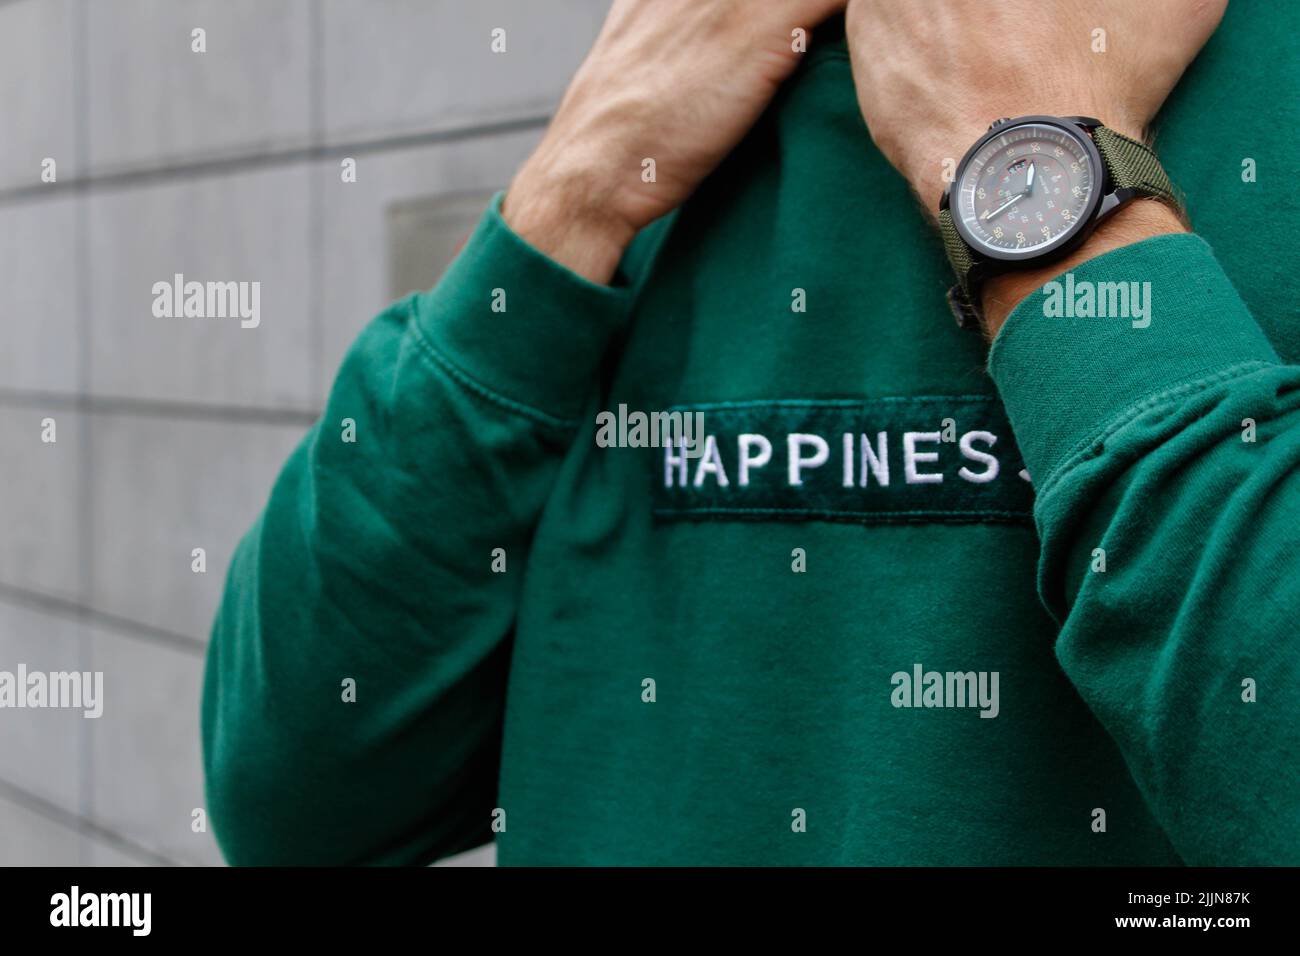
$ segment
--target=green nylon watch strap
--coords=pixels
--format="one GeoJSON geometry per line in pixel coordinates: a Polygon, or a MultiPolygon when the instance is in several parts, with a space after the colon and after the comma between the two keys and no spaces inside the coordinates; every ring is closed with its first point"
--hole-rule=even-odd
{"type": "Polygon", "coordinates": [[[979,314],[977,305],[973,303],[970,295],[969,278],[975,259],[971,250],[956,229],[950,208],[940,209],[938,217],[939,229],[948,258],[958,279],[958,283],[948,290],[947,301],[959,326],[964,329],[979,329],[979,314]]]}
{"type": "MultiPolygon", "coordinates": [[[[1145,197],[1159,199],[1181,213],[1182,207],[1172,184],[1152,150],[1144,144],[1103,126],[1096,126],[1091,132],[1099,154],[1108,171],[1112,187],[1116,190],[1128,190],[1145,197]]],[[[970,275],[977,258],[955,227],[951,210],[946,208],[939,212],[938,225],[947,255],[959,282],[948,291],[948,302],[961,328],[979,329],[979,315],[978,290],[971,290],[970,275]]]]}
{"type": "Polygon", "coordinates": [[[1131,189],[1147,197],[1160,199],[1176,209],[1181,209],[1172,184],[1152,150],[1144,144],[1103,126],[1098,126],[1092,132],[1093,139],[1102,158],[1109,170],[1113,185],[1120,189],[1131,189]]]}
{"type": "Polygon", "coordinates": [[[966,276],[974,262],[974,257],[968,245],[962,240],[955,227],[952,214],[950,209],[946,208],[940,211],[938,218],[940,232],[943,240],[948,258],[959,278],[964,282],[966,276]]]}

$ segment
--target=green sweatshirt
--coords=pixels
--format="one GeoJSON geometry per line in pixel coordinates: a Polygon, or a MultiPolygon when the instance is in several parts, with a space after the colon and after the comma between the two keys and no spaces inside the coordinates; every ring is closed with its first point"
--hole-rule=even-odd
{"type": "Polygon", "coordinates": [[[1159,237],[1097,258],[1074,271],[1068,297],[1048,286],[1017,307],[992,348],[956,328],[942,296],[951,278],[938,240],[864,130],[843,42],[820,43],[751,135],[685,207],[640,235],[612,288],[590,285],[523,242],[491,207],[439,285],[390,306],[363,331],[341,367],[322,418],[291,457],[235,556],[210,645],[202,718],[209,812],[231,863],[422,863],[495,839],[501,864],[1300,864],[1300,272],[1295,253],[1300,5],[1237,4],[1163,111],[1158,151],[1187,198],[1197,235],[1159,237]],[[601,447],[596,416],[620,408],[702,413],[700,457],[669,447],[601,447]],[[1149,318],[1085,317],[1081,288],[1122,281],[1149,318]]]}

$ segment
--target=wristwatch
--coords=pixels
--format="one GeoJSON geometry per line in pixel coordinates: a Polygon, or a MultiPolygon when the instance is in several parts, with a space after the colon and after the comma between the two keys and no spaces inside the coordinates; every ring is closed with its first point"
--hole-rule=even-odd
{"type": "Polygon", "coordinates": [[[941,200],[938,220],[945,248],[959,281],[948,291],[948,302],[961,328],[980,328],[980,287],[988,276],[1013,269],[1038,267],[1063,257],[1082,243],[1098,225],[1126,203],[1142,197],[1162,200],[1182,214],[1182,206],[1167,175],[1149,146],[1113,131],[1091,117],[1030,116],[998,119],[964,156],[941,200]]]}

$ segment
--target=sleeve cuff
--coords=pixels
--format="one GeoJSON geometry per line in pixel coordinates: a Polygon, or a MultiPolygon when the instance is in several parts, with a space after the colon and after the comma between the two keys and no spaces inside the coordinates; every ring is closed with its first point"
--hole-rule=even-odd
{"type": "Polygon", "coordinates": [[[1093,258],[1040,288],[1015,308],[992,345],[988,367],[1001,395],[1018,444],[1035,485],[1041,488],[1079,445],[1095,438],[1110,420],[1141,401],[1173,387],[1247,364],[1278,362],[1277,356],[1203,239],[1189,233],[1155,237],[1093,258]]]}
{"type": "Polygon", "coordinates": [[[631,308],[632,294],[627,286],[601,286],[580,277],[530,245],[510,228],[499,213],[504,193],[498,193],[438,285],[416,297],[416,323],[440,357],[477,386],[563,423],[573,423],[582,413],[609,343],[623,326],[631,308]]]}

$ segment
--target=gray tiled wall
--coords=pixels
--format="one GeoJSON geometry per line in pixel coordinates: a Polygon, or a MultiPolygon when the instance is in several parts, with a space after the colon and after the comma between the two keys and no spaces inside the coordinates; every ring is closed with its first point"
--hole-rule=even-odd
{"type": "MultiPolygon", "coordinates": [[[[148,865],[220,863],[211,834],[193,832],[190,814],[203,806],[198,729],[199,696],[208,630],[232,549],[262,506],[278,467],[317,415],[344,350],[374,312],[419,279],[424,256],[430,284],[486,195],[503,186],[529,149],[600,25],[606,0],[0,0],[0,539],[0,669],[103,670],[106,710],[97,721],[69,711],[0,710],[0,864],[148,865]],[[199,280],[261,281],[261,326],[242,330],[236,320],[154,318],[151,287],[178,272],[199,280]],[[358,182],[342,183],[338,165],[345,156],[358,160],[358,182]],[[491,30],[506,29],[507,53],[490,52],[491,30]],[[205,547],[209,570],[193,574],[190,553],[205,547]],[[207,53],[191,52],[193,28],[206,29],[207,53]],[[40,441],[44,418],[56,419],[57,442],[40,441]],[[57,161],[56,183],[39,178],[46,156],[57,161]]],[[[471,865],[492,861],[490,848],[456,861],[471,865]]]]}
{"type": "MultiPolygon", "coordinates": [[[[26,589],[76,602],[82,595],[80,568],[82,559],[79,505],[86,482],[86,457],[83,450],[84,418],[64,403],[38,397],[25,403],[21,394],[0,406],[0,462],[3,469],[3,491],[0,498],[0,595],[4,586],[26,589]],[[54,419],[54,443],[41,442],[42,422],[47,418],[54,419]]],[[[10,320],[0,317],[0,326],[10,320]]]]}
{"type": "MultiPolygon", "coordinates": [[[[77,316],[74,298],[78,264],[74,239],[79,201],[68,195],[56,195],[47,199],[11,202],[0,206],[0,289],[4,290],[2,309],[5,321],[0,322],[0,389],[73,393],[77,388],[77,350],[69,347],[77,332],[77,316]]],[[[0,164],[11,154],[0,146],[0,164]]],[[[0,71],[5,67],[0,52],[0,71]]]]}
{"type": "Polygon", "coordinates": [[[67,177],[78,173],[75,137],[75,107],[78,77],[75,68],[75,18],[79,0],[49,0],[45,2],[8,3],[0,21],[0,114],[3,119],[3,146],[0,150],[0,189],[32,184],[43,158],[54,157],[67,177]]]}
{"type": "Polygon", "coordinates": [[[533,116],[550,111],[597,33],[608,3],[601,0],[372,0],[323,0],[321,17],[323,62],[322,124],[326,142],[337,143],[533,116]],[[506,53],[493,53],[489,41],[495,27],[505,30],[506,53]]]}
{"type": "Polygon", "coordinates": [[[160,163],[240,156],[306,144],[311,130],[311,0],[113,0],[86,4],[87,145],[90,168],[97,172],[156,167],[160,163]],[[205,31],[206,51],[200,56],[191,51],[191,32],[198,27],[205,31]]]}
{"type": "Polygon", "coordinates": [[[86,276],[93,320],[88,330],[91,353],[89,388],[93,395],[220,405],[243,405],[264,408],[307,408],[311,403],[312,347],[307,303],[310,273],[308,168],[294,165],[103,190],[85,200],[90,264],[86,276]],[[152,286],[157,281],[171,282],[176,273],[200,281],[234,278],[260,282],[260,325],[245,329],[238,318],[213,318],[184,321],[154,318],[152,286]]]}

